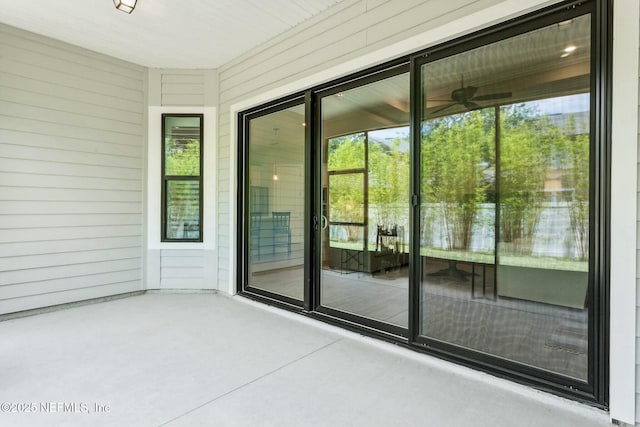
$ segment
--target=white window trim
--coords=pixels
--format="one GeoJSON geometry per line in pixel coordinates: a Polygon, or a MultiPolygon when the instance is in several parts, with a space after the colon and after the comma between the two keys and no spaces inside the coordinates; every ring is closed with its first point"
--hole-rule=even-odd
{"type": "Polygon", "coordinates": [[[636,286],[637,240],[638,142],[638,59],[640,50],[640,3],[636,0],[614,0],[613,30],[612,120],[611,189],[611,206],[610,231],[611,235],[610,268],[610,355],[610,418],[635,426],[636,378],[637,304],[636,286]]]}
{"type": "Polygon", "coordinates": [[[150,106],[148,113],[148,128],[147,203],[147,250],[170,249],[198,249],[213,250],[216,246],[217,225],[216,210],[217,195],[216,164],[217,158],[216,154],[217,128],[217,107],[166,107],[150,106]],[[162,184],[161,167],[162,145],[162,114],[203,114],[203,171],[203,217],[203,242],[161,242],[161,200],[162,184]]]}

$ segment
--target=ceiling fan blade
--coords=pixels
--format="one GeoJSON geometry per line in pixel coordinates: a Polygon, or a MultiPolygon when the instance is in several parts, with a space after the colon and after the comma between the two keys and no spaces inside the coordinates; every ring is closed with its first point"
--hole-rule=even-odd
{"type": "Polygon", "coordinates": [[[504,92],[500,93],[493,93],[489,94],[481,95],[474,97],[473,98],[474,101],[479,101],[492,100],[504,98],[508,98],[512,97],[512,93],[510,92],[504,92]]]}
{"type": "Polygon", "coordinates": [[[458,103],[451,103],[443,107],[429,113],[429,115],[435,115],[457,104],[458,103]]]}
{"type": "Polygon", "coordinates": [[[466,86],[468,87],[463,87],[453,90],[451,94],[451,100],[457,103],[463,104],[463,103],[472,99],[478,88],[474,86],[466,86]]]}
{"type": "Polygon", "coordinates": [[[481,106],[473,102],[468,101],[463,104],[468,110],[473,110],[482,108],[481,106]]]}

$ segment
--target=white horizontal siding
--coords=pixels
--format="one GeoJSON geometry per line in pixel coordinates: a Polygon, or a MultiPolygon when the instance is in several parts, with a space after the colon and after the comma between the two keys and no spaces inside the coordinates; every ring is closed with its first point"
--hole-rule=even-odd
{"type": "Polygon", "coordinates": [[[0,275],[13,271],[70,265],[80,265],[88,263],[104,262],[114,260],[129,260],[139,258],[141,250],[140,247],[133,246],[128,248],[112,248],[78,252],[38,255],[34,255],[6,257],[0,259],[0,275]]]}
{"type": "Polygon", "coordinates": [[[161,106],[205,106],[205,73],[194,71],[194,72],[170,70],[164,70],[161,74],[161,106]]]}
{"type": "Polygon", "coordinates": [[[128,179],[120,177],[115,178],[109,177],[93,177],[83,176],[81,181],[75,176],[53,175],[36,172],[32,173],[22,173],[19,171],[10,172],[0,171],[0,182],[7,186],[22,187],[62,188],[79,189],[112,190],[138,191],[141,185],[141,179],[128,179]]]}
{"type": "MultiPolygon", "coordinates": [[[[139,146],[135,145],[127,145],[119,141],[115,143],[111,143],[103,141],[92,141],[85,138],[73,138],[61,136],[47,135],[29,132],[29,139],[21,138],[21,146],[26,147],[37,147],[68,152],[87,153],[113,155],[124,157],[134,157],[139,156],[139,146]]],[[[11,144],[18,139],[24,136],[25,131],[18,131],[3,129],[0,132],[0,141],[5,144],[11,144]]]]}
{"type": "Polygon", "coordinates": [[[149,69],[148,78],[149,120],[148,139],[148,168],[147,251],[147,289],[217,290],[217,264],[215,211],[217,198],[216,165],[218,84],[217,70],[207,69],[194,70],[174,69],[149,69]],[[203,147],[203,188],[204,194],[203,207],[202,242],[161,242],[160,229],[161,186],[158,177],[161,173],[161,116],[166,113],[195,114],[204,114],[203,131],[204,136],[203,147]]]}
{"type": "Polygon", "coordinates": [[[165,289],[205,289],[205,268],[204,251],[200,250],[160,250],[160,288],[165,289]]]}
{"type": "Polygon", "coordinates": [[[86,239],[64,239],[48,241],[19,242],[11,243],[3,243],[0,247],[0,257],[4,258],[11,257],[37,255],[72,254],[76,252],[80,252],[118,248],[140,247],[140,237],[136,234],[135,236],[101,237],[86,239]]]}
{"type": "Polygon", "coordinates": [[[142,289],[143,205],[144,162],[143,153],[146,119],[145,91],[146,73],[144,68],[4,25],[0,25],[0,314],[128,292],[142,289]]]}
{"type": "MultiPolygon", "coordinates": [[[[230,168],[230,162],[233,155],[229,143],[230,133],[230,106],[261,93],[292,83],[342,63],[347,60],[361,56],[490,6],[497,4],[498,0],[346,0],[330,8],[277,37],[230,62],[219,69],[220,100],[219,117],[218,178],[218,240],[220,247],[218,278],[220,287],[229,290],[229,266],[233,265],[230,239],[233,232],[231,212],[232,206],[236,203],[235,196],[230,189],[236,178],[230,168]]],[[[396,52],[400,56],[409,52],[396,52]]]]}
{"type": "Polygon", "coordinates": [[[82,286],[65,290],[54,292],[46,292],[36,295],[31,295],[27,297],[4,299],[0,300],[0,313],[10,313],[62,304],[107,296],[111,296],[134,291],[138,289],[142,278],[138,277],[128,281],[120,282],[112,278],[107,279],[104,284],[95,284],[90,280],[86,280],[82,281],[82,286]]]}
{"type": "Polygon", "coordinates": [[[42,111],[43,116],[33,115],[30,117],[21,117],[12,111],[13,106],[7,104],[7,110],[0,110],[0,129],[16,131],[28,134],[33,134],[48,135],[73,139],[84,138],[91,142],[110,143],[114,143],[138,146],[140,135],[129,133],[121,132],[111,129],[103,129],[93,128],[89,126],[83,126],[83,118],[79,115],[77,123],[60,123],[47,116],[47,111],[42,111]]]}

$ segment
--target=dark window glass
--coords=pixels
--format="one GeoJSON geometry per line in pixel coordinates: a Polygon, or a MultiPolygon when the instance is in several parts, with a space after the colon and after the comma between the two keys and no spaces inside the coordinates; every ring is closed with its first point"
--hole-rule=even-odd
{"type": "Polygon", "coordinates": [[[200,235],[200,205],[199,201],[200,191],[200,182],[188,180],[168,180],[166,192],[166,236],[168,239],[185,240],[198,240],[200,235]]]}
{"type": "Polygon", "coordinates": [[[203,138],[202,115],[172,115],[166,114],[162,116],[163,122],[163,167],[162,176],[163,180],[162,241],[202,241],[202,144],[203,138]]]}
{"type": "Polygon", "coordinates": [[[305,238],[304,234],[305,212],[304,198],[305,186],[305,107],[301,102],[276,111],[250,118],[248,122],[248,139],[247,143],[249,191],[247,205],[249,216],[247,249],[248,255],[248,286],[302,302],[304,295],[304,254],[305,238]]]}
{"type": "Polygon", "coordinates": [[[409,254],[408,233],[410,207],[409,203],[410,159],[409,101],[410,79],[405,67],[399,67],[396,72],[363,79],[360,86],[346,85],[340,92],[327,94],[321,98],[322,172],[322,198],[323,212],[321,236],[322,262],[320,289],[321,306],[350,316],[356,316],[366,322],[373,322],[381,328],[397,331],[406,328],[408,324],[409,254]]]}

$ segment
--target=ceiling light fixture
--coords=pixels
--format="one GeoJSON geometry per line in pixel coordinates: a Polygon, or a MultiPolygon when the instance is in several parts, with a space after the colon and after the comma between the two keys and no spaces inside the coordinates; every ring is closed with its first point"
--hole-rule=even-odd
{"type": "Polygon", "coordinates": [[[566,58],[567,57],[577,49],[578,48],[574,45],[570,45],[563,49],[563,52],[560,57],[562,58],[566,58]]]}
{"type": "Polygon", "coordinates": [[[119,10],[125,12],[129,14],[135,9],[137,0],[113,0],[115,7],[119,10]]]}

